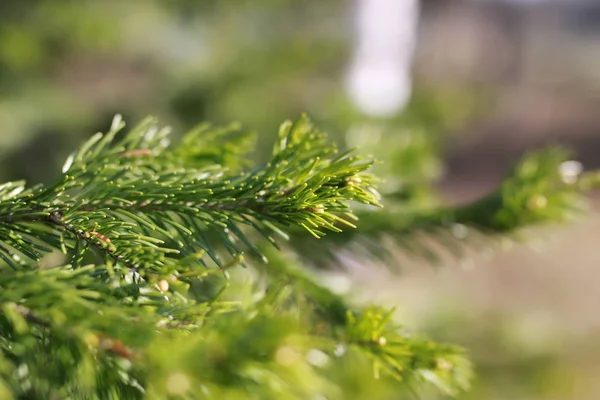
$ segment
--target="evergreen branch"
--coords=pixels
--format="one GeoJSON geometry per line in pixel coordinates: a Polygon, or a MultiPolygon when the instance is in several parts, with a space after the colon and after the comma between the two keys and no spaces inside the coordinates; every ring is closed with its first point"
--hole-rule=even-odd
{"type": "MultiPolygon", "coordinates": [[[[27,188],[20,182],[0,186],[0,255],[13,270],[3,267],[0,280],[0,388],[19,398],[170,398],[202,393],[207,398],[246,398],[249,391],[262,398],[302,399],[323,396],[343,398],[335,382],[355,381],[373,366],[389,379],[432,383],[445,393],[454,394],[466,388],[471,368],[459,349],[411,337],[390,323],[390,316],[379,309],[357,310],[284,258],[249,235],[258,234],[274,245],[274,235],[287,236],[284,230],[304,229],[319,238],[327,231],[338,232],[356,218],[349,208],[352,202],[377,207],[378,193],[372,188],[376,180],[367,172],[372,162],[338,151],[304,119],[282,125],[271,161],[245,172],[232,170],[223,165],[208,165],[189,139],[183,147],[169,147],[167,130],[157,130],[150,119],[118,139],[122,124],[117,117],[107,135],[97,134],[67,159],[60,179],[52,186],[27,188]],[[234,279],[223,285],[214,281],[244,261],[242,253],[246,247],[272,263],[249,263],[260,274],[255,281],[236,287],[234,279]],[[72,265],[43,269],[31,263],[55,248],[72,255],[72,265]],[[82,267],[90,248],[103,255],[104,261],[82,267]],[[219,268],[197,268],[207,254],[219,268]],[[334,371],[343,363],[352,364],[353,370],[334,376],[334,371]],[[315,353],[331,361],[329,367],[308,358],[315,353]],[[234,257],[227,263],[219,259],[224,252],[234,257]],[[239,301],[240,293],[247,293],[251,301],[239,301]]],[[[240,149],[220,154],[223,160],[240,149]]]]}
{"type": "Polygon", "coordinates": [[[568,221],[583,214],[586,209],[586,192],[598,185],[597,173],[593,171],[582,173],[580,164],[571,160],[567,151],[557,148],[551,148],[526,155],[491,194],[471,203],[450,208],[427,208],[404,205],[402,209],[387,206],[383,212],[375,213],[368,211],[358,212],[357,216],[363,221],[358,229],[344,232],[328,237],[324,240],[310,245],[313,251],[308,252],[303,247],[306,243],[293,237],[292,244],[303,255],[318,265],[324,266],[335,257],[335,249],[342,247],[352,250],[363,249],[367,256],[391,257],[392,253],[382,243],[382,238],[391,237],[404,253],[436,264],[445,258],[443,250],[460,259],[471,249],[489,248],[495,241],[509,239],[518,240],[524,229],[568,221]],[[329,258],[321,256],[329,254],[329,258]]]}
{"type": "Polygon", "coordinates": [[[353,352],[365,356],[372,364],[375,378],[379,379],[381,374],[400,381],[421,384],[425,382],[432,384],[445,393],[453,396],[469,388],[473,371],[461,348],[415,337],[404,332],[392,320],[394,311],[376,307],[358,310],[350,305],[340,296],[319,284],[290,259],[267,249],[270,261],[270,266],[259,270],[269,277],[269,281],[282,282],[291,289],[286,294],[266,295],[262,302],[273,308],[278,315],[289,313],[299,316],[304,325],[312,328],[309,333],[318,338],[325,344],[322,349],[342,363],[345,352],[353,352]]]}
{"type": "Polygon", "coordinates": [[[124,290],[106,285],[89,275],[95,268],[87,267],[75,271],[69,268],[56,268],[52,270],[4,273],[0,277],[0,335],[3,339],[0,349],[5,357],[13,362],[18,373],[0,374],[15,396],[39,398],[70,398],[76,387],[80,396],[113,391],[116,387],[123,394],[140,391],[127,382],[129,373],[115,362],[118,358],[132,358],[134,353],[118,337],[137,347],[144,341],[143,332],[152,331],[159,317],[148,308],[135,307],[134,303],[125,301],[124,290]]]}
{"type": "MultiPolygon", "coordinates": [[[[157,129],[149,119],[132,130],[121,140],[114,139],[123,125],[117,117],[107,135],[96,134],[68,159],[63,169],[63,178],[51,187],[25,191],[21,183],[6,185],[4,201],[0,201],[0,222],[23,230],[26,223],[30,233],[36,232],[35,221],[53,227],[43,237],[54,244],[59,239],[63,251],[85,248],[73,243],[84,241],[115,261],[119,261],[129,268],[153,269],[155,273],[164,273],[178,256],[205,251],[217,265],[222,266],[214,241],[208,236],[217,234],[218,240],[235,259],[245,252],[237,241],[256,251],[241,226],[250,227],[274,243],[273,234],[286,236],[280,228],[299,226],[317,237],[323,236],[326,230],[341,231],[338,225],[354,226],[348,219],[353,217],[348,205],[349,200],[377,206],[378,194],[372,188],[373,178],[365,173],[372,163],[346,153],[340,153],[315,130],[306,118],[282,126],[271,162],[247,172],[229,172],[225,167],[212,165],[203,169],[175,167],[171,161],[175,153],[180,160],[196,159],[197,153],[189,138],[183,140],[184,146],[170,152],[167,143],[168,131],[157,129]]],[[[38,260],[44,252],[28,241],[25,233],[14,231],[4,233],[0,228],[0,240],[31,259],[38,260]]],[[[13,250],[0,248],[0,254],[6,259],[12,258],[13,250]]]]}
{"type": "MultiPolygon", "coordinates": [[[[365,368],[373,364],[387,375],[412,382],[430,381],[448,393],[463,389],[470,370],[458,349],[403,335],[376,309],[359,312],[351,311],[342,299],[315,283],[297,269],[284,266],[285,260],[273,257],[275,269],[268,272],[286,278],[296,294],[302,294],[322,308],[304,308],[299,320],[296,307],[282,296],[266,296],[247,312],[241,308],[228,310],[227,301],[211,302],[209,308],[227,310],[208,318],[205,311],[198,312],[206,303],[191,305],[177,304],[157,296],[148,302],[150,284],[140,283],[121,286],[109,285],[93,277],[100,266],[91,266],[74,270],[68,267],[4,274],[0,278],[0,336],[9,342],[0,345],[3,354],[16,364],[27,366],[27,372],[15,379],[12,373],[0,373],[0,377],[15,395],[43,398],[66,398],[70,396],[96,398],[141,398],[146,395],[162,398],[196,392],[206,385],[211,391],[209,398],[225,396],[230,398],[240,391],[252,390],[266,397],[281,396],[292,399],[300,399],[328,392],[334,398],[342,398],[335,385],[320,379],[322,366],[306,364],[305,355],[318,349],[332,359],[329,368],[337,368],[340,363],[351,363],[357,367],[353,354],[367,356],[361,363],[365,368]],[[191,317],[203,324],[164,324],[163,312],[184,322],[191,317]],[[277,378],[281,385],[267,385],[262,380],[256,381],[258,373],[277,378]],[[173,387],[168,380],[175,375],[181,376],[185,383],[182,387],[173,387]],[[328,310],[333,305],[341,319],[330,318],[328,310]],[[300,385],[295,377],[299,373],[308,376],[300,385]],[[59,382],[51,371],[62,371],[59,382]]],[[[357,379],[353,375],[336,379],[357,379]]]]}
{"type": "Polygon", "coordinates": [[[387,311],[376,307],[372,307],[359,314],[348,312],[348,319],[346,331],[347,343],[373,360],[375,376],[379,377],[379,373],[386,373],[401,381],[421,383],[428,382],[436,386],[445,394],[455,396],[459,393],[469,389],[472,376],[472,367],[464,355],[464,351],[455,346],[441,344],[415,337],[408,337],[400,334],[399,329],[391,323],[393,310],[387,311]]]}

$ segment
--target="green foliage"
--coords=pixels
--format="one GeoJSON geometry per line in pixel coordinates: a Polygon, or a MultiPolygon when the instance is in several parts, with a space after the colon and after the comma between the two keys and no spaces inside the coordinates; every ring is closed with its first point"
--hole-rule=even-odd
{"type": "Polygon", "coordinates": [[[503,232],[513,230],[519,227],[548,222],[556,222],[563,221],[581,212],[586,207],[582,193],[591,179],[586,176],[582,181],[577,175],[582,171],[563,171],[569,164],[569,154],[562,149],[551,148],[533,153],[519,163],[509,176],[501,185],[499,189],[485,198],[469,206],[460,208],[454,212],[454,218],[457,222],[478,225],[494,231],[503,232]]]}
{"type": "Polygon", "coordinates": [[[381,243],[387,237],[391,237],[400,249],[408,255],[437,264],[444,260],[444,255],[449,253],[455,258],[464,257],[470,249],[488,248],[494,244],[496,238],[519,240],[526,237],[525,229],[533,226],[567,221],[583,214],[587,205],[585,193],[598,184],[598,172],[581,173],[579,163],[570,160],[568,152],[558,148],[549,148],[526,155],[491,194],[473,202],[449,208],[444,206],[429,193],[425,198],[419,196],[399,197],[397,191],[390,192],[381,199],[386,206],[383,211],[361,210],[357,213],[361,221],[359,228],[327,237],[317,243],[309,244],[299,239],[292,242],[306,259],[320,266],[327,266],[335,257],[335,253],[339,246],[361,250],[362,255],[367,258],[380,257],[389,261],[394,254],[381,243]]]}
{"type": "MultiPolygon", "coordinates": [[[[2,321],[0,364],[0,398],[141,398],[140,385],[154,398],[179,397],[177,387],[187,387],[198,397],[311,398],[316,392],[332,398],[404,399],[406,388],[416,389],[415,381],[430,381],[448,393],[464,386],[470,370],[459,349],[435,345],[440,366],[425,344],[401,329],[399,343],[390,348],[344,344],[339,337],[370,337],[373,315],[386,315],[385,310],[366,311],[320,285],[319,275],[305,267],[346,266],[338,254],[349,254],[365,263],[381,257],[393,271],[404,267],[398,253],[437,264],[500,240],[522,237],[523,227],[568,219],[584,207],[582,191],[597,184],[597,177],[585,174],[571,183],[559,173],[567,155],[554,149],[527,156],[489,196],[470,204],[448,208],[433,187],[444,174],[441,156],[449,132],[464,131],[465,120],[486,106],[486,100],[464,86],[448,92],[423,77],[406,111],[388,121],[368,121],[345,98],[340,75],[346,67],[351,40],[339,27],[344,24],[348,2],[311,0],[207,1],[174,0],[112,1],[0,1],[0,91],[3,123],[0,138],[1,178],[55,183],[45,187],[28,187],[22,182],[6,183],[0,191],[0,258],[2,321]],[[383,209],[349,203],[358,222],[337,207],[322,225],[321,206],[286,215],[298,205],[293,199],[278,209],[277,186],[285,192],[292,185],[251,160],[271,160],[271,133],[282,117],[306,110],[339,141],[385,161],[368,169],[378,177],[383,209]],[[239,121],[267,135],[249,135],[233,126],[217,129],[204,124],[170,147],[158,141],[121,158],[123,131],[102,151],[106,162],[72,161],[67,177],[54,174],[74,142],[96,130],[117,108],[133,119],[154,111],[181,131],[201,120],[239,121]],[[200,193],[191,206],[161,203],[165,209],[132,210],[142,197],[158,202],[163,191],[186,201],[192,194],[170,172],[195,169],[203,176],[202,188],[222,190],[211,208],[212,195],[200,193]],[[254,186],[241,175],[255,172],[265,185],[269,174],[276,180],[265,191],[275,199],[249,217],[233,195],[251,199],[254,186]],[[263,328],[274,337],[267,345],[248,334],[263,328]],[[325,323],[327,330],[313,337],[316,324],[325,323]],[[260,347],[278,349],[261,358],[260,347]],[[322,237],[316,241],[298,222],[322,237]],[[358,332],[348,316],[364,323],[358,332]],[[112,204],[79,204],[102,199],[112,204]],[[275,251],[264,243],[274,243],[283,251],[275,251]],[[234,209],[213,209],[223,203],[234,209]],[[352,230],[337,217],[358,227],[352,230]],[[243,193],[242,183],[253,186],[243,193]],[[405,368],[399,375],[395,362],[405,368]]],[[[508,391],[502,372],[530,381],[526,374],[539,376],[541,359],[516,369],[504,338],[478,332],[468,338],[469,327],[487,323],[451,316],[434,336],[438,339],[454,328],[461,332],[448,340],[467,343],[477,364],[479,386],[488,386],[487,394],[508,391]],[[485,370],[486,356],[496,343],[507,364],[491,372],[485,370]]],[[[363,187],[364,171],[346,183],[363,187]]],[[[317,193],[326,200],[329,185],[325,183],[317,193]]],[[[299,170],[279,166],[277,170],[294,175],[299,170]]],[[[150,120],[138,133],[155,130],[150,120]]]]}
{"type": "Polygon", "coordinates": [[[393,388],[397,393],[427,381],[448,395],[469,387],[470,367],[460,349],[413,337],[393,324],[390,312],[376,308],[362,310],[318,283],[318,279],[297,264],[290,249],[274,250],[289,235],[309,234],[321,240],[355,224],[351,203],[377,208],[380,194],[373,187],[376,180],[368,171],[373,161],[337,149],[304,118],[282,124],[270,162],[252,167],[238,159],[248,147],[248,136],[225,130],[197,129],[178,144],[170,145],[169,132],[148,119],[124,134],[122,121],[116,117],[108,134],[96,134],[67,158],[62,174],[53,185],[27,187],[23,181],[4,184],[0,192],[0,255],[6,264],[0,267],[0,389],[4,398],[84,399],[175,398],[259,398],[264,399],[347,398],[346,388],[355,384],[355,393],[367,396],[369,380],[364,378],[374,368],[378,388],[393,388]]]}

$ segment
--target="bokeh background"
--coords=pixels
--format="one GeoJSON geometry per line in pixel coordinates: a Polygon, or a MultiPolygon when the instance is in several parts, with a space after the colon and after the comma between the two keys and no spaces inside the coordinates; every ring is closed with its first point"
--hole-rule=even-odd
{"type": "MultiPolygon", "coordinates": [[[[412,196],[419,196],[420,183],[430,183],[450,204],[474,200],[493,188],[514,161],[526,151],[551,143],[573,147],[575,156],[588,168],[600,167],[600,3],[592,0],[304,0],[29,0],[0,1],[0,180],[25,179],[33,183],[53,179],[67,154],[88,135],[107,128],[115,112],[132,122],[152,113],[180,133],[205,120],[221,125],[236,121],[260,134],[254,157],[264,159],[280,122],[307,112],[317,124],[344,145],[359,145],[387,162],[378,168],[390,186],[414,184],[412,196]]],[[[476,364],[478,376],[473,391],[460,397],[465,400],[588,400],[600,398],[600,320],[599,260],[596,242],[600,229],[600,220],[593,216],[575,224],[536,231],[531,242],[492,253],[473,254],[437,268],[399,256],[396,272],[377,264],[347,259],[348,271],[327,276],[341,285],[344,281],[361,301],[377,301],[399,306],[399,319],[407,326],[465,346],[476,364]]]]}

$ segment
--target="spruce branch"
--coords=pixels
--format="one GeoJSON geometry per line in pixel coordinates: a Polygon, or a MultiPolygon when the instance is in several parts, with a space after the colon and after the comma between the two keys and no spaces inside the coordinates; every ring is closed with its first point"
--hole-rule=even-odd
{"type": "MultiPolygon", "coordinates": [[[[199,132],[195,131],[171,152],[168,141],[169,131],[156,128],[153,120],[146,120],[117,141],[117,134],[124,126],[117,117],[107,135],[96,134],[68,158],[59,182],[46,188],[38,187],[26,190],[22,182],[7,184],[0,193],[0,241],[7,245],[0,247],[0,256],[16,269],[18,253],[37,261],[49,248],[39,245],[31,236],[42,234],[40,225],[44,225],[43,240],[66,252],[78,250],[74,256],[80,258],[88,245],[130,269],[152,270],[158,274],[165,273],[178,257],[205,251],[218,266],[223,266],[212,236],[216,236],[234,259],[244,253],[244,246],[259,253],[247,236],[244,227],[249,227],[275,244],[274,235],[287,236],[282,229],[300,227],[317,237],[323,236],[327,230],[339,232],[341,226],[353,227],[353,215],[347,203],[353,201],[377,206],[378,195],[372,186],[374,178],[366,173],[372,162],[347,153],[338,153],[335,147],[303,117],[296,122],[282,125],[271,162],[244,172],[232,172],[226,166],[214,165],[199,167],[199,150],[192,145],[199,132]]],[[[199,146],[208,146],[201,140],[199,146]]]]}
{"type": "Polygon", "coordinates": [[[437,265],[447,253],[456,258],[463,258],[471,249],[476,251],[494,246],[498,241],[513,240],[518,241],[527,240],[527,229],[571,221],[583,215],[587,208],[586,194],[598,185],[598,171],[583,171],[582,165],[572,159],[570,153],[564,149],[553,147],[526,154],[513,168],[496,189],[483,198],[467,204],[451,207],[422,206],[403,203],[399,206],[394,206],[394,199],[390,200],[388,196],[383,196],[382,203],[391,203],[382,212],[358,211],[357,215],[362,222],[358,228],[333,235],[311,245],[312,253],[303,248],[306,243],[294,237],[291,243],[314,264],[325,266],[335,258],[335,248],[362,249],[367,257],[389,258],[394,256],[384,244],[383,238],[392,238],[402,252],[437,265]],[[322,256],[329,254],[329,258],[322,256]]]}
{"type": "Polygon", "coordinates": [[[269,277],[269,281],[281,282],[288,290],[279,290],[275,295],[267,296],[263,299],[278,315],[290,313],[297,316],[309,330],[310,335],[317,337],[322,345],[321,349],[333,358],[349,352],[350,357],[364,358],[370,361],[375,378],[387,377],[419,387],[425,382],[432,384],[447,395],[455,395],[469,388],[472,375],[472,367],[464,354],[464,350],[456,346],[438,343],[409,334],[393,321],[394,309],[388,310],[382,307],[373,306],[362,309],[351,305],[344,298],[321,285],[291,257],[266,249],[270,261],[269,268],[264,267],[259,270],[269,277]]]}
{"type": "Polygon", "coordinates": [[[158,130],[150,119],[119,138],[122,123],[117,117],[107,135],[97,134],[67,159],[61,176],[54,185],[28,188],[20,181],[0,187],[0,255],[11,268],[0,268],[0,391],[7,398],[82,398],[103,399],[174,398],[201,393],[200,398],[248,398],[248,392],[260,398],[302,399],[325,395],[334,398],[345,398],[338,388],[346,381],[355,381],[374,365],[384,379],[432,383],[445,393],[454,394],[467,387],[471,369],[460,349],[414,338],[392,324],[390,314],[378,308],[361,310],[321,285],[284,253],[274,251],[275,235],[286,236],[288,231],[301,228],[320,238],[327,230],[339,232],[341,226],[352,226],[351,202],[377,206],[378,193],[372,188],[376,179],[367,172],[372,162],[338,151],[304,119],[282,125],[271,162],[243,172],[238,169],[243,163],[233,163],[234,168],[211,164],[199,154],[237,154],[237,150],[218,153],[202,142],[202,151],[193,147],[195,140],[183,140],[184,146],[169,146],[167,130],[158,130]],[[244,262],[241,256],[245,247],[270,260],[269,266],[250,256],[245,273],[255,279],[239,284],[233,278],[222,285],[215,282],[244,262]],[[57,248],[72,257],[69,265],[42,268],[33,262],[57,248]],[[86,266],[90,247],[104,258],[86,266]],[[219,268],[199,268],[207,254],[219,268]],[[229,262],[221,262],[218,254],[230,254],[229,262]],[[310,360],[316,353],[321,361],[310,360]],[[352,370],[342,366],[351,362],[352,370]]]}
{"type": "MultiPolygon", "coordinates": [[[[431,382],[449,395],[465,389],[471,370],[460,349],[405,335],[390,323],[390,313],[375,308],[362,311],[352,309],[339,297],[316,283],[286,258],[269,253],[273,268],[261,268],[273,279],[284,278],[292,290],[272,296],[267,294],[249,310],[241,307],[231,308],[227,300],[199,304],[179,297],[174,292],[153,289],[151,284],[140,281],[127,284],[118,280],[105,283],[95,275],[98,265],[73,269],[68,266],[37,271],[7,273],[0,276],[0,336],[9,340],[1,352],[15,363],[13,369],[25,364],[28,370],[15,380],[12,373],[0,374],[0,380],[12,388],[12,392],[47,398],[65,398],[72,394],[97,398],[168,398],[182,390],[186,393],[210,388],[212,398],[248,390],[268,396],[286,396],[293,400],[321,393],[331,393],[342,399],[344,394],[335,393],[335,387],[323,380],[318,366],[308,366],[299,361],[304,355],[318,350],[332,359],[328,367],[336,369],[347,359],[354,364],[357,356],[365,367],[373,363],[377,374],[413,383],[431,382]],[[281,385],[273,386],[262,380],[255,381],[256,373],[277,378],[281,385]],[[43,371],[63,370],[62,384],[57,384],[55,377],[43,371]],[[176,375],[186,382],[183,389],[168,384],[176,375]],[[299,386],[295,377],[299,372],[306,377],[306,385],[299,386]],[[309,299],[311,307],[302,307],[297,299],[309,299]],[[208,308],[218,312],[208,319],[208,308]],[[91,370],[80,370],[89,362],[91,370]]],[[[343,376],[336,379],[352,379],[343,376]]]]}

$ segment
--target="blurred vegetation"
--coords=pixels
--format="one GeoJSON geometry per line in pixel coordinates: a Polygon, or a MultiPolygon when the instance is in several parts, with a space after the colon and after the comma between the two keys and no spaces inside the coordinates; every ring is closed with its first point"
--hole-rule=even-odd
{"type": "MultiPolygon", "coordinates": [[[[223,125],[238,120],[245,129],[257,132],[257,142],[250,156],[263,162],[270,152],[270,144],[280,122],[307,112],[317,124],[345,147],[357,146],[384,161],[373,170],[384,179],[381,189],[390,212],[378,218],[364,217],[364,232],[383,232],[402,237],[414,229],[445,228],[464,224],[492,235],[529,223],[553,220],[580,208],[579,190],[563,192],[555,166],[568,159],[564,154],[551,152],[533,156],[530,162],[543,166],[528,176],[527,165],[521,164],[499,190],[477,203],[449,212],[436,192],[434,183],[444,175],[443,152],[454,132],[485,111],[486,99],[472,91],[418,85],[412,102],[402,114],[384,121],[368,119],[352,107],[345,95],[342,80],[352,38],[349,2],[316,0],[204,1],[182,0],[108,1],[46,0],[25,1],[9,0],[0,3],[0,181],[23,179],[33,183],[52,181],[69,151],[95,131],[104,131],[114,113],[122,113],[128,121],[152,114],[182,133],[204,120],[223,125]],[[533,198],[546,203],[537,210],[533,198]]],[[[545,387],[563,367],[554,363],[555,353],[527,354],[528,348],[520,348],[513,353],[495,349],[504,341],[504,320],[464,322],[456,314],[436,316],[430,330],[433,337],[451,340],[470,348],[480,375],[471,398],[516,398],[506,391],[508,381],[517,388],[545,387]],[[480,323],[490,328],[483,334],[474,326],[480,323]]],[[[373,394],[369,375],[362,382],[352,382],[355,394],[373,394]]],[[[356,249],[377,238],[348,239],[341,235],[340,242],[356,249]]],[[[407,239],[403,243],[425,260],[431,251],[407,239]]],[[[311,249],[312,243],[292,242],[301,249],[311,249]]],[[[394,398],[388,391],[377,398],[394,398]]]]}

